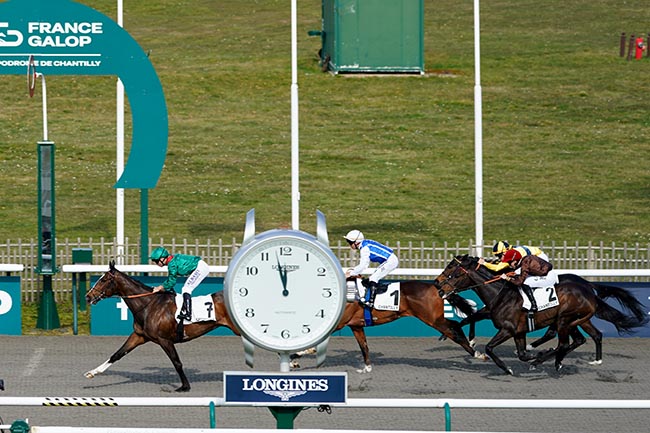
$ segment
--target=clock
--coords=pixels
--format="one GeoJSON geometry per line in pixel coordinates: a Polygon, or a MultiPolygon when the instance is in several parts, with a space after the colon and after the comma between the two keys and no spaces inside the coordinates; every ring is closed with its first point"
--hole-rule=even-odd
{"type": "Polygon", "coordinates": [[[224,281],[224,293],[227,309],[233,322],[242,335],[247,356],[247,363],[252,366],[252,345],[280,353],[282,359],[288,359],[288,354],[316,346],[322,352],[318,362],[322,362],[330,334],[339,322],[346,302],[345,289],[345,277],[339,261],[329,247],[322,213],[317,212],[317,237],[302,231],[280,229],[267,231],[254,236],[254,210],[250,210],[248,216],[242,248],[236,253],[228,267],[224,281]]]}

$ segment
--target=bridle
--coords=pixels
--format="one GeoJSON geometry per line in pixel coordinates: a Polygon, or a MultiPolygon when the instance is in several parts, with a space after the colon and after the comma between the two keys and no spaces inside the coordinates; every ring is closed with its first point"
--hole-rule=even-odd
{"type": "MultiPolygon", "coordinates": [[[[452,295],[468,290],[476,288],[485,285],[493,283],[501,279],[500,275],[493,278],[487,280],[481,283],[461,288],[457,288],[449,283],[450,280],[457,277],[457,271],[460,271],[466,275],[469,275],[469,271],[465,268],[460,260],[456,257],[454,257],[454,261],[458,262],[458,265],[454,271],[449,274],[441,284],[436,281],[437,285],[439,284],[439,291],[443,292],[442,286],[446,284],[454,287],[451,291],[441,294],[441,298],[445,299],[452,295]]],[[[478,270],[481,265],[477,262],[475,270],[478,270]]]]}
{"type": "Polygon", "coordinates": [[[138,294],[130,295],[116,295],[106,296],[107,284],[115,284],[115,275],[110,271],[103,274],[93,286],[91,289],[91,293],[94,290],[96,285],[106,277],[110,279],[110,281],[105,282],[104,288],[97,296],[93,296],[89,301],[92,305],[93,304],[103,299],[115,296],[120,297],[124,299],[130,299],[143,297],[150,296],[158,292],[150,292],[138,294]]]}

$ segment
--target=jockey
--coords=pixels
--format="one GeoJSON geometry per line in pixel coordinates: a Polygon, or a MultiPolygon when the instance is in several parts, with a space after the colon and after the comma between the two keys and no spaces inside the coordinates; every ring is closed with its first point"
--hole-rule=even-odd
{"type": "Polygon", "coordinates": [[[162,285],[154,287],[153,292],[159,292],[164,290],[173,291],[176,283],[177,277],[188,277],[182,287],[183,305],[179,313],[178,318],[190,321],[192,316],[191,297],[192,292],[209,273],[209,265],[198,256],[179,254],[171,255],[164,247],[157,247],[151,252],[150,259],[160,267],[167,266],[168,270],[168,276],[162,285]]]}
{"type": "Polygon", "coordinates": [[[538,256],[531,254],[524,256],[515,248],[505,251],[502,260],[503,263],[507,263],[509,267],[516,271],[513,273],[507,273],[501,274],[501,278],[514,284],[520,286],[531,302],[530,312],[534,312],[538,310],[536,302],[533,295],[533,288],[552,286],[558,282],[558,277],[551,263],[538,256]]]}
{"type": "Polygon", "coordinates": [[[344,237],[353,250],[359,250],[360,256],[359,264],[355,268],[347,270],[345,274],[346,278],[358,276],[369,267],[371,262],[379,263],[379,265],[368,279],[370,294],[368,301],[360,300],[360,302],[369,308],[373,307],[380,280],[392,271],[397,268],[399,261],[392,249],[380,243],[373,240],[365,239],[363,233],[358,230],[350,230],[344,237]]]}
{"type": "Polygon", "coordinates": [[[484,266],[494,272],[499,272],[508,268],[508,265],[502,261],[502,256],[508,251],[514,249],[516,250],[524,257],[528,255],[534,255],[540,257],[546,261],[550,261],[547,255],[540,248],[525,245],[517,246],[512,246],[506,241],[498,241],[493,247],[493,253],[496,257],[496,261],[492,263],[487,261],[482,258],[479,259],[479,264],[484,266]]]}

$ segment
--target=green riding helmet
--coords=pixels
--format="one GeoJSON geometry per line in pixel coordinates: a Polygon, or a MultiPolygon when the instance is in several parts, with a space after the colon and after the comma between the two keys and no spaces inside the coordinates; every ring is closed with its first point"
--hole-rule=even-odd
{"type": "Polygon", "coordinates": [[[150,260],[155,261],[168,257],[170,254],[165,248],[161,247],[156,247],[152,252],[150,256],[150,260]]]}

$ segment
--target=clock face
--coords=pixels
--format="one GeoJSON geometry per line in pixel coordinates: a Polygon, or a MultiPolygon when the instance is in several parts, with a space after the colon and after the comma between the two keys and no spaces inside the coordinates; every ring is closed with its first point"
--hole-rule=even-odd
{"type": "Polygon", "coordinates": [[[272,230],[258,235],[235,255],[228,269],[224,283],[224,292],[229,313],[244,337],[260,347],[275,351],[296,351],[312,347],[327,338],[340,319],[345,303],[345,278],[339,262],[331,251],[312,236],[304,232],[284,230],[272,230]]]}

